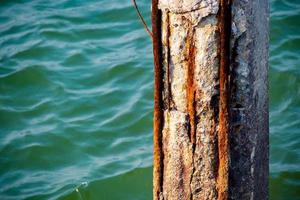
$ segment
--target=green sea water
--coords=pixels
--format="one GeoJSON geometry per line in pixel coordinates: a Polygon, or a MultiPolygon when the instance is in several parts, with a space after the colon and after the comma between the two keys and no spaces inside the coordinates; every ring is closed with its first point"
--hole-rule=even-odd
{"type": "MultiPolygon", "coordinates": [[[[153,63],[151,41],[141,25],[129,0],[57,0],[53,1],[39,0],[0,0],[0,199],[50,199],[73,200],[91,199],[100,200],[150,200],[152,196],[152,130],[153,96],[153,63]]],[[[300,0],[271,0],[270,78],[270,200],[296,200],[300,198],[300,0]]],[[[148,23],[150,22],[150,0],[138,0],[140,8],[148,23]]]]}

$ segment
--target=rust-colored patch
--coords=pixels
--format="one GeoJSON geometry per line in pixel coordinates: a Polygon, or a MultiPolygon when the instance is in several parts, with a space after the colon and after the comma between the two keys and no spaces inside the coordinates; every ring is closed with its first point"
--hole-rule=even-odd
{"type": "Polygon", "coordinates": [[[161,30],[161,12],[158,8],[158,0],[152,0],[152,24],[153,44],[154,66],[154,121],[153,119],[154,127],[153,139],[154,145],[154,156],[153,165],[154,163],[153,172],[153,196],[154,200],[159,200],[163,187],[162,188],[163,174],[163,158],[162,139],[163,117],[163,105],[162,96],[163,86],[162,57],[162,53],[161,30]]]}
{"type": "Polygon", "coordinates": [[[219,114],[219,120],[218,143],[218,171],[217,182],[218,200],[224,200],[228,199],[228,185],[229,177],[228,179],[229,163],[229,145],[228,141],[229,135],[229,116],[228,112],[229,96],[229,84],[230,62],[230,45],[231,23],[231,0],[220,0],[219,18],[218,25],[220,36],[219,56],[220,58],[220,70],[219,74],[220,88],[219,114]]]}
{"type": "Polygon", "coordinates": [[[195,92],[194,78],[195,64],[195,60],[196,50],[194,42],[194,32],[192,29],[191,34],[187,33],[187,43],[186,41],[187,49],[187,53],[189,61],[188,63],[187,82],[187,109],[189,117],[189,125],[190,123],[189,130],[189,134],[190,140],[193,145],[196,143],[196,130],[195,101],[195,92]]]}
{"type": "Polygon", "coordinates": [[[195,63],[196,50],[194,38],[195,33],[195,29],[193,28],[191,23],[187,20],[188,21],[190,25],[189,30],[187,33],[186,44],[186,56],[188,60],[187,73],[187,89],[186,87],[187,95],[187,111],[189,119],[188,120],[188,133],[189,139],[192,145],[192,168],[192,172],[189,176],[190,191],[189,192],[190,196],[189,199],[191,200],[193,199],[193,195],[192,182],[195,169],[194,166],[194,154],[196,142],[196,117],[195,102],[195,98],[196,90],[194,81],[195,63]]]}

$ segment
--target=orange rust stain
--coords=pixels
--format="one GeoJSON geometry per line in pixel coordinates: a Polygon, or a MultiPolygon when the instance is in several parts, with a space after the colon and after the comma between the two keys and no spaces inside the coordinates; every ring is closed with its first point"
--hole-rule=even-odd
{"type": "Polygon", "coordinates": [[[162,59],[161,28],[161,12],[158,8],[158,0],[152,0],[152,24],[153,44],[154,66],[154,120],[153,118],[154,128],[153,138],[154,146],[154,156],[153,165],[154,163],[153,172],[153,200],[159,200],[160,193],[162,192],[163,170],[163,160],[162,139],[163,117],[163,104],[162,100],[163,82],[162,59]]]}
{"type": "Polygon", "coordinates": [[[186,44],[188,49],[187,51],[189,62],[188,61],[187,82],[187,109],[189,116],[189,122],[190,126],[189,135],[191,143],[194,144],[196,143],[196,125],[195,98],[195,91],[196,93],[194,82],[195,61],[196,50],[194,42],[194,32],[193,30],[191,35],[187,34],[187,40],[186,44]]]}
{"type": "Polygon", "coordinates": [[[228,142],[229,134],[229,116],[228,112],[229,96],[229,87],[230,55],[230,51],[231,17],[231,0],[220,0],[219,19],[218,25],[220,36],[220,44],[219,48],[220,64],[219,74],[220,88],[219,116],[219,121],[218,144],[218,151],[219,161],[217,181],[218,200],[224,200],[228,199],[228,185],[229,177],[228,179],[229,163],[229,146],[228,142]]]}

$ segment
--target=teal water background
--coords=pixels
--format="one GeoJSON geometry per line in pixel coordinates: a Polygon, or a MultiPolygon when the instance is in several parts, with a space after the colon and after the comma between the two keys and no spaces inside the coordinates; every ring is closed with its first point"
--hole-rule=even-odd
{"type": "MultiPolygon", "coordinates": [[[[141,25],[129,0],[58,0],[54,1],[38,0],[27,1],[15,0],[1,0],[0,5],[0,199],[63,199],[128,200],[141,199],[150,200],[152,196],[152,121],[153,99],[153,69],[151,41],[141,25]]],[[[300,2],[296,0],[271,0],[270,75],[270,200],[300,200],[300,2]]],[[[150,21],[150,0],[138,0],[139,6],[148,23],[150,21]]]]}

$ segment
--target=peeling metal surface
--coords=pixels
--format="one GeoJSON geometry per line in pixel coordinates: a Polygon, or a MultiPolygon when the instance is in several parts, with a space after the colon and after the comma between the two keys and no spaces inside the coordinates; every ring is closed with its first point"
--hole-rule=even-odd
{"type": "Polygon", "coordinates": [[[164,112],[163,145],[164,163],[163,190],[162,194],[163,199],[200,199],[204,198],[211,199],[216,199],[217,195],[216,182],[216,175],[218,159],[217,144],[218,117],[215,117],[218,112],[219,79],[218,42],[218,28],[217,17],[218,5],[216,0],[214,5],[210,3],[200,9],[189,12],[173,11],[172,8],[163,7],[162,18],[162,29],[164,85],[163,93],[165,106],[164,112]]]}
{"type": "Polygon", "coordinates": [[[160,151],[160,155],[154,154],[154,200],[198,199],[267,199],[268,153],[267,61],[267,53],[268,35],[266,31],[260,31],[267,22],[267,16],[262,20],[258,19],[260,13],[266,13],[268,8],[266,0],[240,1],[233,1],[231,8],[232,19],[224,18],[221,13],[225,0],[159,0],[157,9],[161,12],[161,29],[159,41],[161,45],[160,60],[160,93],[161,97],[160,112],[163,119],[159,122],[160,128],[155,129],[156,139],[160,139],[160,145],[157,141],[154,145],[160,151]],[[225,34],[224,29],[231,27],[225,34]],[[259,4],[264,5],[260,9],[259,4]]]}

